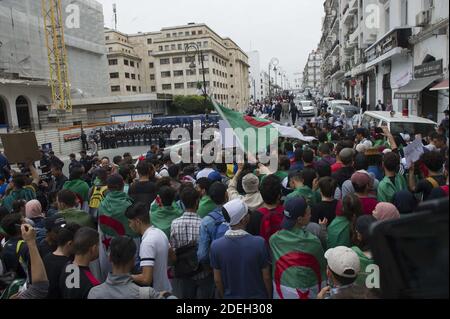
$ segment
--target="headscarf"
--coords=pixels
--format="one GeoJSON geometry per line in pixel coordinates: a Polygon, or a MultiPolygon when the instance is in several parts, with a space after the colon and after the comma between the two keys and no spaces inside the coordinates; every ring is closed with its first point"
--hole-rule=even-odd
{"type": "Polygon", "coordinates": [[[413,194],[406,190],[402,190],[404,191],[400,191],[395,194],[393,199],[393,203],[396,207],[401,215],[414,213],[413,212],[417,205],[417,201],[413,194]]]}
{"type": "Polygon", "coordinates": [[[378,221],[382,221],[398,219],[400,218],[400,214],[398,210],[393,204],[385,202],[381,202],[383,203],[378,203],[373,213],[373,215],[378,221]]]}
{"type": "Polygon", "coordinates": [[[30,219],[41,217],[45,217],[44,216],[42,213],[42,207],[41,203],[37,200],[30,200],[32,201],[28,201],[25,206],[26,217],[30,219]]]}

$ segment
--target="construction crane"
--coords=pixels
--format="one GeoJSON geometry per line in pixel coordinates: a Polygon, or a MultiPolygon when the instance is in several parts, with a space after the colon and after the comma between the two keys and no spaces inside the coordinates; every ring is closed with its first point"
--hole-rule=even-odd
{"type": "Polygon", "coordinates": [[[50,84],[52,96],[52,102],[51,111],[64,110],[70,112],[72,111],[72,104],[70,92],[70,83],[68,77],[68,72],[67,55],[64,36],[64,27],[62,13],[62,5],[61,0],[42,0],[42,11],[48,56],[49,69],[50,73],[50,84]]]}

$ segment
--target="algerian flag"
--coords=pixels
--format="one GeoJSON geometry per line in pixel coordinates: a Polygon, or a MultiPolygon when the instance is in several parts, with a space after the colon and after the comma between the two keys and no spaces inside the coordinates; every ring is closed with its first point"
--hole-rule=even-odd
{"type": "Polygon", "coordinates": [[[212,98],[213,105],[226,124],[226,132],[222,132],[222,138],[229,136],[232,128],[233,133],[236,138],[236,144],[246,153],[255,156],[259,153],[266,153],[266,152],[271,144],[278,141],[278,131],[269,120],[251,117],[238,112],[233,111],[219,104],[212,98]]]}
{"type": "Polygon", "coordinates": [[[303,141],[310,142],[316,138],[312,137],[306,137],[297,129],[293,127],[285,126],[275,123],[267,119],[251,117],[238,112],[233,111],[218,104],[215,100],[211,100],[216,110],[223,119],[219,122],[222,144],[226,148],[240,147],[246,153],[256,154],[259,152],[265,152],[273,142],[277,142],[278,136],[298,139],[303,141]]]}
{"type": "Polygon", "coordinates": [[[273,263],[273,273],[274,299],[315,299],[320,290],[326,286],[326,261],[324,257],[324,252],[320,241],[316,236],[309,232],[302,229],[295,228],[292,230],[282,230],[274,234],[269,240],[272,253],[273,263]]]}

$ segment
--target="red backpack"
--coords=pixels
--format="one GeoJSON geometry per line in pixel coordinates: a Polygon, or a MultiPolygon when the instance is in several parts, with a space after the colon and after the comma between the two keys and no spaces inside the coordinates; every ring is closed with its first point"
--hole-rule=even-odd
{"type": "Polygon", "coordinates": [[[277,208],[270,210],[266,208],[260,208],[258,211],[263,215],[261,220],[260,235],[262,237],[266,240],[268,244],[270,237],[281,229],[281,225],[284,217],[284,206],[278,206],[277,208]]]}

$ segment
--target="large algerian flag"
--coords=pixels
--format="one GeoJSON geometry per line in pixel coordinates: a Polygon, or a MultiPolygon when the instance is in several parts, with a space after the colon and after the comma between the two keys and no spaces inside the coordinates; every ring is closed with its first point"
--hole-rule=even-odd
{"type": "Polygon", "coordinates": [[[273,235],[269,240],[272,253],[273,263],[273,273],[274,299],[315,299],[320,290],[326,286],[326,262],[323,249],[319,239],[314,235],[307,231],[300,229],[294,229],[290,231],[286,230],[282,230],[273,235]]]}
{"type": "Polygon", "coordinates": [[[235,146],[241,148],[244,152],[256,155],[259,152],[265,152],[272,143],[276,143],[279,136],[294,138],[309,142],[316,138],[310,137],[306,137],[294,127],[283,126],[267,119],[251,117],[227,108],[219,104],[213,99],[211,99],[216,110],[222,118],[221,125],[221,129],[222,141],[226,148],[235,146]],[[230,131],[236,140],[230,142],[230,131]],[[227,128],[231,130],[226,132],[227,128]]]}

